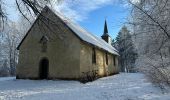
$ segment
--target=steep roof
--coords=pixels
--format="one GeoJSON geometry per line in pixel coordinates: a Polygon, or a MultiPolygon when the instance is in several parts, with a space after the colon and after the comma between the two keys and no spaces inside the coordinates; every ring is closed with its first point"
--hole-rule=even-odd
{"type": "MultiPolygon", "coordinates": [[[[112,54],[119,55],[117,50],[109,44],[102,39],[92,34],[81,27],[77,24],[67,18],[60,13],[59,12],[55,12],[55,14],[56,16],[60,18],[63,22],[65,24],[81,39],[82,40],[93,45],[105,50],[111,53],[112,54]]],[[[49,8],[47,6],[44,8],[45,10],[48,9],[47,11],[49,11],[53,13],[54,13],[54,11],[53,11],[49,8]]],[[[21,45],[22,41],[21,42],[19,46],[18,45],[18,50],[19,48],[19,47],[21,45]]]]}
{"type": "Polygon", "coordinates": [[[68,22],[66,23],[76,34],[77,35],[83,40],[94,45],[107,51],[113,54],[119,55],[118,54],[117,52],[119,52],[113,47],[102,39],[92,34],[84,29],[78,25],[74,23],[68,22]]]}

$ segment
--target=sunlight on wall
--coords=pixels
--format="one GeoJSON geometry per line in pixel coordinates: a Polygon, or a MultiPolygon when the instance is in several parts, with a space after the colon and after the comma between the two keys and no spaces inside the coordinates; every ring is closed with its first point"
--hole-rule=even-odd
{"type": "Polygon", "coordinates": [[[104,73],[104,69],[103,68],[99,68],[99,73],[97,74],[102,75],[106,74],[104,73]]]}

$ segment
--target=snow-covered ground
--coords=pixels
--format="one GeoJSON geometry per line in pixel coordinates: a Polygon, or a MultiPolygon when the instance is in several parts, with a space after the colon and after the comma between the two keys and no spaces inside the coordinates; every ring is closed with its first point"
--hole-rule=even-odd
{"type": "Polygon", "coordinates": [[[170,100],[170,93],[162,94],[162,93],[159,88],[155,87],[145,78],[143,74],[135,73],[123,73],[116,75],[99,79],[94,82],[91,82],[86,84],[82,84],[76,81],[68,81],[54,80],[56,81],[48,80],[16,80],[15,77],[11,78],[0,78],[0,100],[170,100]]]}

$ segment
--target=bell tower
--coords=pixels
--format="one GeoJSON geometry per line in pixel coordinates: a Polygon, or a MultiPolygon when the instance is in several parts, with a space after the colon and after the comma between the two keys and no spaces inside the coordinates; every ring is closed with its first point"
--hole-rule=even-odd
{"type": "Polygon", "coordinates": [[[110,36],[109,35],[107,25],[107,23],[105,19],[104,30],[103,35],[101,36],[103,40],[104,40],[109,44],[111,44],[111,40],[112,41],[110,36]]]}

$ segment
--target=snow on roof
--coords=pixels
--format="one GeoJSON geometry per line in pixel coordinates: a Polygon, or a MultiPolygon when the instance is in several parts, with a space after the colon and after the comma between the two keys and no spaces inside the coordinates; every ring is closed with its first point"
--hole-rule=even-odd
{"type": "Polygon", "coordinates": [[[71,23],[65,23],[81,38],[81,39],[85,41],[101,48],[113,54],[114,54],[118,55],[117,50],[109,44],[102,39],[88,32],[84,29],[78,25],[71,23]]]}
{"type": "Polygon", "coordinates": [[[82,39],[82,40],[94,45],[107,51],[113,54],[118,55],[119,55],[117,50],[112,46],[106,42],[102,39],[98,37],[87,31],[79,25],[75,23],[69,19],[65,17],[65,16],[60,13],[55,11],[55,15],[56,13],[58,17],[62,19],[65,24],[77,35],[80,36],[78,37],[82,39]]]}

